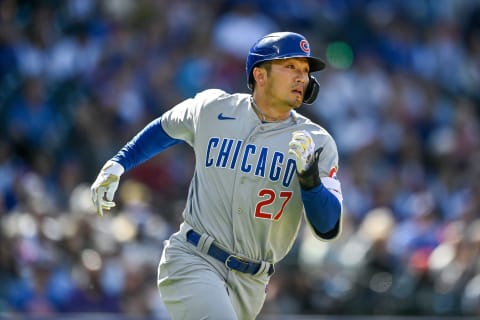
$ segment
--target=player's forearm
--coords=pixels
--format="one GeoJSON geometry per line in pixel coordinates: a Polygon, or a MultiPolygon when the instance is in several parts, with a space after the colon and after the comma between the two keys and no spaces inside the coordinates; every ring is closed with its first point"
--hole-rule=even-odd
{"type": "Polygon", "coordinates": [[[301,189],[302,197],[307,219],[314,229],[317,235],[325,239],[329,239],[335,237],[339,230],[342,207],[340,200],[322,184],[321,184],[311,189],[307,190],[301,189]]]}
{"type": "Polygon", "coordinates": [[[130,141],[110,160],[112,160],[121,164],[125,169],[125,171],[135,167],[151,158],[160,152],[175,144],[176,144],[182,141],[169,136],[162,127],[161,122],[161,118],[157,118],[151,122],[130,141]]]}

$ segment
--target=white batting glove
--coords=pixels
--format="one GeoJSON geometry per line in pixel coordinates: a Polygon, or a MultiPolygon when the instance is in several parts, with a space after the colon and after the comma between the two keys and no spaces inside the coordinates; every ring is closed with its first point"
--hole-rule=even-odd
{"type": "Polygon", "coordinates": [[[91,187],[91,196],[94,204],[97,210],[97,216],[103,216],[103,210],[109,210],[115,206],[115,202],[113,202],[114,195],[118,187],[120,178],[124,171],[123,166],[116,162],[109,160],[105,164],[99,173],[95,181],[91,187]]]}
{"type": "Polygon", "coordinates": [[[310,134],[306,130],[293,132],[291,141],[289,143],[289,150],[288,152],[296,157],[296,165],[297,171],[301,174],[308,170],[314,161],[315,144],[310,134]]]}

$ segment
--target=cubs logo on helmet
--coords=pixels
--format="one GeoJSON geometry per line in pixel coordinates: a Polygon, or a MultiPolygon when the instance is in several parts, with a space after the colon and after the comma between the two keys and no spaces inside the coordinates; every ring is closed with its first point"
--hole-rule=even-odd
{"type": "Polygon", "coordinates": [[[303,39],[303,40],[300,41],[300,46],[303,51],[308,54],[310,54],[310,47],[308,41],[303,39]]]}

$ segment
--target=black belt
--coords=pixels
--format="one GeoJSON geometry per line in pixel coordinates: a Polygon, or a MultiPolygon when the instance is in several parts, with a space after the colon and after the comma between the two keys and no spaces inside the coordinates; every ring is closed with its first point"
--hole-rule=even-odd
{"type": "MultiPolygon", "coordinates": [[[[212,243],[209,248],[207,253],[211,256],[220,261],[224,263],[226,267],[241,272],[251,274],[256,274],[259,270],[261,266],[261,263],[247,261],[237,256],[231,254],[225,251],[219,247],[212,243]]],[[[196,246],[198,245],[201,235],[193,230],[189,230],[186,235],[187,241],[191,243],[196,246]]],[[[272,275],[274,271],[274,267],[271,263],[267,275],[272,275]]]]}

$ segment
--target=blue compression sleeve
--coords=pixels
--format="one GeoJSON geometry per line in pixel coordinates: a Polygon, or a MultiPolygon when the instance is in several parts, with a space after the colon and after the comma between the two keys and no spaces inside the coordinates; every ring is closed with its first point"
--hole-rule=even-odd
{"type": "Polygon", "coordinates": [[[120,150],[111,160],[120,163],[126,171],[146,161],[165,149],[182,141],[171,137],[165,132],[161,124],[160,117],[151,122],[120,150]]]}
{"type": "Polygon", "coordinates": [[[308,220],[315,230],[318,236],[324,239],[329,239],[333,238],[338,234],[340,227],[341,203],[322,183],[317,186],[308,190],[301,190],[306,216],[308,220]]]}

